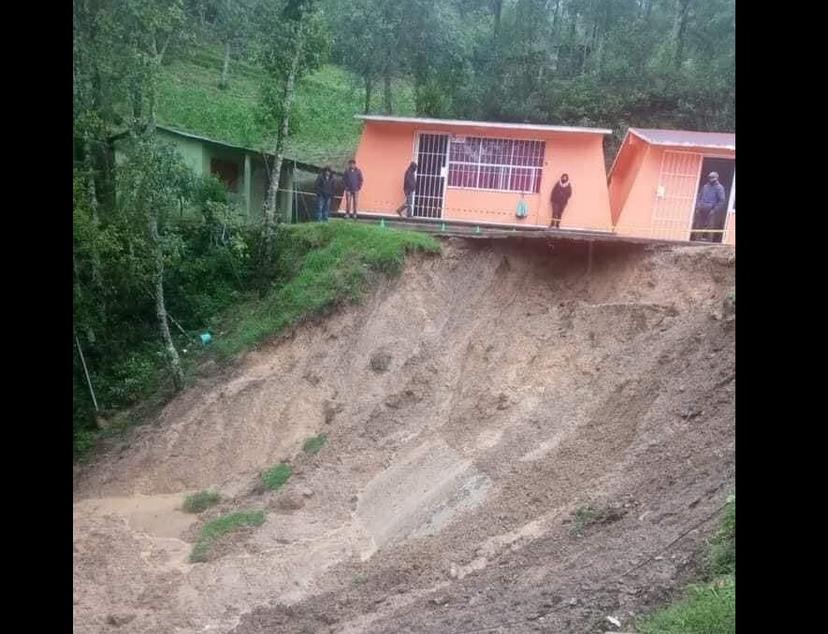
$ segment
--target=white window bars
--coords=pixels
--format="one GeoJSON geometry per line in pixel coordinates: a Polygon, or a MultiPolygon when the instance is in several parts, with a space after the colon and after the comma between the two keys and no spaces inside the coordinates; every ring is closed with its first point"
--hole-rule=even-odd
{"type": "Polygon", "coordinates": [[[448,185],[452,187],[494,191],[529,192],[539,193],[546,142],[534,140],[495,139],[475,137],[455,137],[451,139],[449,154],[448,185]]]}

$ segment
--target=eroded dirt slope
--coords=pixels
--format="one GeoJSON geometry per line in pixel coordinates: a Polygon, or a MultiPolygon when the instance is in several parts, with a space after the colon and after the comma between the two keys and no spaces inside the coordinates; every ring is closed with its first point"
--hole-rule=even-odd
{"type": "Polygon", "coordinates": [[[588,278],[583,247],[553,250],[540,244],[483,244],[458,240],[446,242],[442,257],[412,257],[400,279],[383,281],[361,306],[347,307],[249,355],[228,375],[205,380],[173,401],[155,423],[136,430],[122,450],[112,450],[82,471],[75,480],[75,630],[138,632],[577,632],[610,630],[607,614],[626,620],[688,578],[702,544],[734,480],[734,318],[726,300],[734,285],[735,256],[726,248],[688,248],[651,252],[601,248],[588,278]],[[207,488],[219,489],[229,500],[205,518],[236,508],[265,508],[266,523],[223,542],[210,562],[190,565],[187,558],[202,519],[180,513],[178,506],[186,493],[207,488]],[[259,472],[285,459],[297,470],[283,490],[264,494],[257,486],[259,472]],[[574,531],[573,512],[590,504],[605,519],[574,531]],[[323,432],[329,441],[315,457],[302,454],[302,441],[323,432]]]}

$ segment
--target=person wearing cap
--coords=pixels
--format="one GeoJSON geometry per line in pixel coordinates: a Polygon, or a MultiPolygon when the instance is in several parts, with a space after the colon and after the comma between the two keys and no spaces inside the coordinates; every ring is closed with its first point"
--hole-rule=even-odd
{"type": "Polygon", "coordinates": [[[416,188],[416,174],[418,167],[416,162],[411,162],[404,175],[403,190],[405,197],[405,202],[397,208],[396,213],[403,217],[410,217],[413,211],[413,199],[416,188]],[[405,209],[405,215],[402,213],[405,209]]]}
{"type": "Polygon", "coordinates": [[[696,226],[700,229],[705,229],[709,231],[699,233],[699,240],[714,242],[716,234],[710,231],[722,229],[723,225],[723,213],[726,207],[726,194],[724,188],[719,181],[719,175],[715,171],[709,173],[707,182],[703,186],[696,205],[696,226]]]}

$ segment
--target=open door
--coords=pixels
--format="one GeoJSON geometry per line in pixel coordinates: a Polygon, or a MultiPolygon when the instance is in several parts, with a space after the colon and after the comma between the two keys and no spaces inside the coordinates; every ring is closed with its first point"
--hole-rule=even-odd
{"type": "MultiPolygon", "coordinates": [[[[735,159],[728,158],[704,157],[702,163],[699,182],[698,181],[696,200],[697,200],[710,172],[716,171],[719,175],[719,180],[725,191],[725,208],[720,215],[719,222],[713,229],[723,232],[730,211],[735,203],[735,159]]],[[[698,240],[700,235],[697,231],[699,227],[695,212],[695,202],[694,204],[691,240],[698,240]]],[[[712,242],[722,242],[723,233],[713,233],[712,242]]]]}
{"type": "Polygon", "coordinates": [[[419,133],[418,137],[416,161],[418,165],[416,191],[415,189],[413,216],[425,218],[442,218],[444,194],[447,174],[447,159],[449,135],[443,134],[419,133]]]}

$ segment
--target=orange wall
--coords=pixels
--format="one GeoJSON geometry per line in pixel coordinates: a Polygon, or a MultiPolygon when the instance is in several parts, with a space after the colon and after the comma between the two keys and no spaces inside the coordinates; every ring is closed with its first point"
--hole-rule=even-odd
{"type": "MultiPolygon", "coordinates": [[[[628,148],[626,144],[619,151],[625,154],[632,155],[636,158],[630,158],[619,155],[618,162],[628,161],[633,165],[637,164],[637,169],[630,169],[630,175],[622,175],[618,183],[610,183],[609,190],[612,203],[612,214],[615,219],[615,229],[618,234],[640,237],[651,237],[653,210],[656,200],[656,191],[659,183],[662,160],[665,151],[696,153],[703,156],[716,156],[735,158],[735,152],[723,150],[711,152],[698,148],[653,146],[643,142],[638,147],[628,148]],[[628,189],[626,196],[622,196],[624,189],[628,189]],[[630,178],[634,178],[631,185],[627,182],[630,178]]],[[[693,209],[688,205],[686,216],[687,227],[690,226],[693,209]]],[[[689,230],[687,236],[676,239],[689,240],[689,230]]],[[[616,180],[616,175],[613,171],[612,180],[616,180]]]]}
{"type": "Polygon", "coordinates": [[[404,202],[403,185],[404,173],[413,158],[414,146],[413,127],[406,125],[384,125],[364,121],[361,139],[356,154],[355,159],[363,174],[364,181],[358,202],[360,211],[379,213],[389,213],[404,202]]]}
{"type": "Polygon", "coordinates": [[[612,170],[611,179],[608,186],[611,213],[613,225],[617,224],[624,204],[635,182],[638,173],[645,158],[648,145],[633,135],[627,135],[618,155],[612,170]]]}
{"type": "Polygon", "coordinates": [[[643,149],[635,151],[640,153],[642,157],[637,170],[632,172],[634,180],[620,206],[614,210],[613,215],[617,218],[615,228],[618,234],[645,237],[649,237],[650,233],[647,228],[651,225],[653,209],[661,161],[661,152],[657,149],[646,144],[643,149]]]}
{"type": "Polygon", "coordinates": [[[417,132],[445,133],[492,138],[536,139],[546,141],[546,147],[540,192],[524,194],[530,214],[524,219],[516,218],[515,211],[522,194],[515,192],[496,192],[447,187],[444,203],[444,218],[449,219],[518,225],[548,225],[551,221],[550,195],[555,182],[563,172],[569,173],[573,188],[573,194],[564,212],[561,227],[588,228],[609,230],[611,225],[601,134],[588,134],[544,132],[448,125],[419,128],[417,124],[366,121],[356,156],[357,163],[363,172],[365,180],[359,203],[360,210],[369,213],[390,213],[403,202],[402,183],[404,170],[414,158],[415,136],[417,132]]]}

